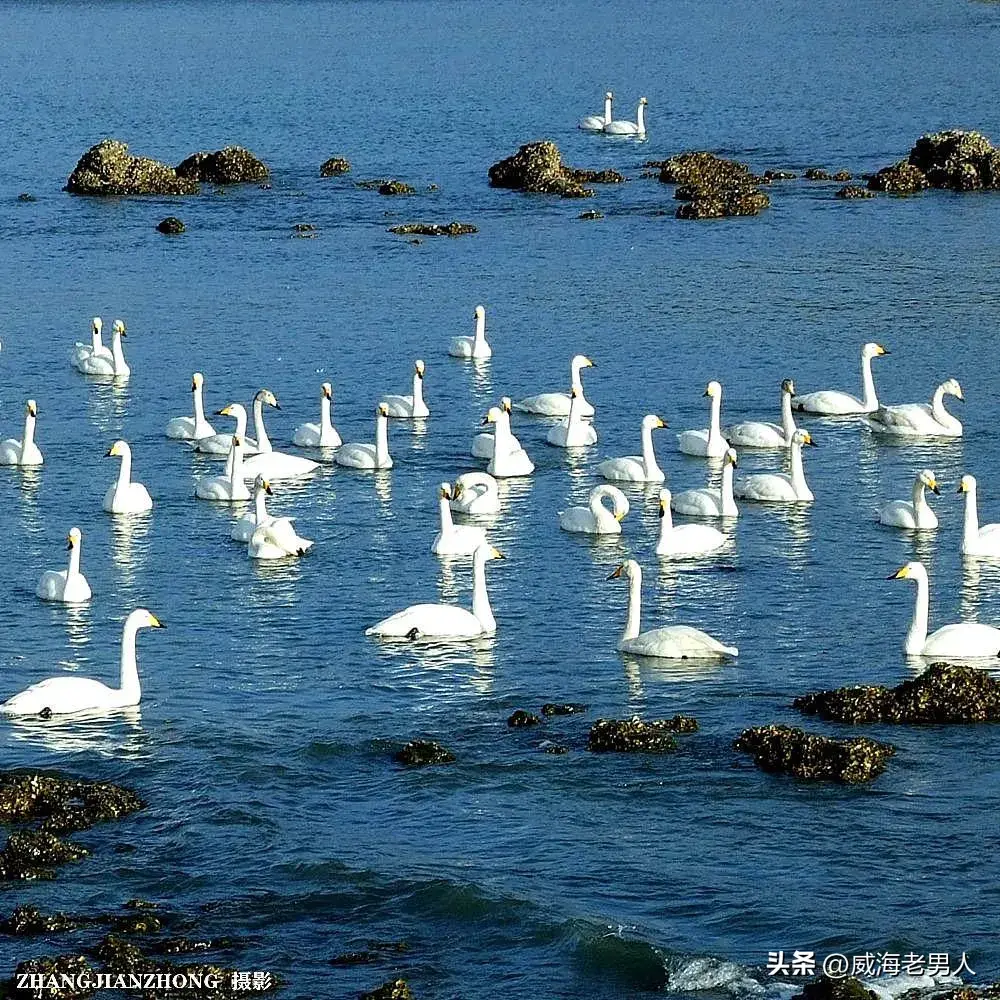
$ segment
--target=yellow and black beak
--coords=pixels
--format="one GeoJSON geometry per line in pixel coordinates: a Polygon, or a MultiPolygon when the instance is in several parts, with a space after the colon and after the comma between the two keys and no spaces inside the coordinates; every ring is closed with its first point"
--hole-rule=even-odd
{"type": "Polygon", "coordinates": [[[150,623],[151,627],[156,628],[166,628],[165,624],[160,621],[156,616],[150,614],[150,623]]]}
{"type": "Polygon", "coordinates": [[[615,569],[606,579],[610,580],[620,578],[623,572],[624,568],[624,564],[619,564],[615,569]]]}
{"type": "Polygon", "coordinates": [[[885,579],[889,580],[906,579],[908,576],[907,566],[903,566],[885,579]]]}
{"type": "Polygon", "coordinates": [[[264,490],[267,495],[273,495],[273,491],[271,485],[269,481],[265,480],[262,485],[264,490]]]}
{"type": "Polygon", "coordinates": [[[930,485],[930,488],[935,494],[940,495],[941,491],[939,486],[937,482],[933,481],[930,485]]]}
{"type": "Polygon", "coordinates": [[[69,550],[73,549],[75,544],[74,538],[71,534],[67,538],[67,542],[66,549],[69,550]]]}
{"type": "Polygon", "coordinates": [[[666,506],[665,502],[661,500],[659,503],[659,509],[658,515],[661,519],[666,515],[666,506]]]}

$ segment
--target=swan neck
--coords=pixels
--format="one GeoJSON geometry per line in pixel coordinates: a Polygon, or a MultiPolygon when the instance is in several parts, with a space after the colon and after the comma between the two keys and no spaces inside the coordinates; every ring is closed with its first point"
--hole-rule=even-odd
{"type": "Polygon", "coordinates": [[[577,396],[582,398],[583,390],[581,375],[581,368],[576,362],[571,365],[571,388],[576,390],[577,396]]]}
{"type": "Polygon", "coordinates": [[[129,486],[131,479],[131,454],[128,452],[122,452],[117,485],[118,489],[129,486]]]}
{"type": "Polygon", "coordinates": [[[263,400],[259,398],[254,401],[253,409],[254,427],[257,440],[257,448],[260,453],[270,452],[272,449],[264,424],[263,409],[263,400]]]}
{"type": "Polygon", "coordinates": [[[115,372],[119,372],[127,367],[122,347],[120,334],[116,331],[113,335],[112,340],[112,350],[115,372]]]}
{"type": "Polygon", "coordinates": [[[412,389],[414,414],[417,410],[423,403],[422,388],[423,380],[419,374],[415,372],[413,378],[413,385],[412,389]]]}
{"type": "Polygon", "coordinates": [[[580,410],[581,406],[579,394],[571,394],[569,414],[567,420],[567,427],[571,427],[582,422],[580,410]]]}
{"type": "Polygon", "coordinates": [[[22,441],[22,455],[33,443],[36,422],[36,418],[32,413],[27,413],[25,419],[24,429],[22,441]]]}
{"type": "Polygon", "coordinates": [[[641,438],[642,444],[642,460],[646,477],[651,478],[655,475],[662,475],[661,471],[657,463],[653,447],[652,432],[652,428],[644,423],[642,430],[641,438]]]}
{"type": "Polygon", "coordinates": [[[877,398],[871,366],[872,360],[871,356],[865,355],[862,360],[862,376],[863,398],[862,402],[864,409],[871,411],[876,410],[879,404],[877,398]]]}
{"type": "Polygon", "coordinates": [[[138,674],[136,654],[136,638],[139,626],[126,622],[122,637],[121,656],[120,691],[122,696],[132,702],[138,703],[140,696],[140,686],[138,674]]]}
{"type": "Polygon", "coordinates": [[[906,638],[904,650],[907,655],[918,655],[922,650],[926,641],[928,628],[929,604],[929,588],[926,573],[914,577],[916,584],[916,597],[913,617],[906,638]]]}
{"type": "Polygon", "coordinates": [[[81,544],[77,543],[72,546],[70,550],[68,565],[68,578],[80,573],[81,553],[81,544]]]}
{"type": "Polygon", "coordinates": [[[263,526],[268,519],[266,507],[266,492],[262,487],[256,491],[254,500],[255,508],[255,522],[257,527],[263,526]]]}
{"type": "Polygon", "coordinates": [[[477,315],[476,319],[474,341],[474,347],[481,347],[486,344],[485,329],[485,312],[481,315],[477,315]]]}
{"type": "Polygon", "coordinates": [[[331,419],[331,401],[325,394],[321,398],[321,407],[320,424],[321,432],[326,431],[328,432],[333,430],[331,419]]]}
{"type": "Polygon", "coordinates": [[[92,330],[92,354],[96,356],[98,354],[103,350],[102,334],[100,329],[94,327],[92,330]]]}
{"type": "Polygon", "coordinates": [[[509,414],[502,410],[501,418],[495,422],[494,429],[494,451],[495,455],[507,454],[511,449],[513,437],[510,425],[509,414]]]}
{"type": "Polygon", "coordinates": [[[669,504],[663,506],[660,518],[660,523],[659,540],[661,543],[666,542],[673,529],[672,520],[672,516],[669,504]]]}
{"type": "Polygon", "coordinates": [[[915,516],[918,511],[929,511],[930,509],[926,500],[924,483],[918,478],[914,483],[912,491],[912,503],[914,510],[915,516]]]}
{"type": "Polygon", "coordinates": [[[791,393],[783,391],[782,396],[781,412],[782,426],[786,444],[790,442],[792,436],[797,430],[793,414],[791,393]]]}
{"type": "Polygon", "coordinates": [[[807,491],[807,486],[805,478],[802,457],[802,445],[797,443],[793,443],[790,448],[791,454],[791,483],[797,496],[807,491]]]}
{"type": "Polygon", "coordinates": [[[243,447],[241,443],[240,445],[233,445],[230,450],[231,454],[231,467],[229,470],[230,479],[233,485],[242,484],[243,478],[243,447]]]}
{"type": "Polygon", "coordinates": [[[612,98],[606,95],[604,103],[604,117],[603,119],[605,126],[612,121],[612,98]]]}
{"type": "Polygon", "coordinates": [[[711,398],[710,420],[708,445],[709,449],[718,442],[721,436],[720,418],[721,412],[721,394],[714,394],[711,398]]]}
{"type": "Polygon", "coordinates": [[[377,418],[376,423],[375,441],[376,453],[376,464],[380,467],[389,463],[388,434],[388,417],[380,414],[377,418]]]}
{"type": "Polygon", "coordinates": [[[625,629],[622,637],[623,641],[634,639],[639,635],[641,615],[641,573],[637,573],[629,578],[628,608],[625,629]]]}
{"type": "Polygon", "coordinates": [[[979,526],[977,504],[976,487],[972,486],[966,492],[963,531],[963,539],[965,547],[972,545],[978,540],[979,526]]]}
{"type": "Polygon", "coordinates": [[[493,632],[496,628],[496,622],[490,604],[486,586],[485,563],[485,557],[477,550],[473,562],[473,586],[472,613],[479,621],[486,632],[493,632]]]}
{"type": "Polygon", "coordinates": [[[446,533],[453,528],[453,520],[449,501],[447,497],[441,496],[439,500],[440,523],[442,533],[446,533]]]}
{"type": "Polygon", "coordinates": [[[723,514],[727,516],[735,516],[738,512],[735,501],[733,489],[734,475],[734,467],[728,460],[723,466],[721,486],[721,504],[723,514]]]}
{"type": "Polygon", "coordinates": [[[644,105],[640,103],[637,110],[637,127],[639,132],[641,133],[645,132],[644,119],[644,105]]]}

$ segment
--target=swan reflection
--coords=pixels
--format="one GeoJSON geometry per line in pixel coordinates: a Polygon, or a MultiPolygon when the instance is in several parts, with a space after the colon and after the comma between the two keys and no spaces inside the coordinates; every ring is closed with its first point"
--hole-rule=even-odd
{"type": "Polygon", "coordinates": [[[36,717],[12,716],[7,719],[9,738],[15,741],[34,744],[57,753],[96,753],[110,758],[136,760],[147,756],[147,738],[141,723],[141,713],[138,705],[101,713],[80,713],[70,716],[55,716],[46,720],[36,717]]]}

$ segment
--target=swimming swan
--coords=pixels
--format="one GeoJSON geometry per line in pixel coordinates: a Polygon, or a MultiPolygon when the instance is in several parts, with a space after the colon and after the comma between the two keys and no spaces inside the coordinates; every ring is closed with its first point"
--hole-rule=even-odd
{"type": "Polygon", "coordinates": [[[170,420],[166,426],[165,432],[167,437],[176,440],[196,440],[214,435],[214,429],[205,417],[203,399],[203,392],[204,376],[199,372],[195,372],[192,377],[191,389],[193,396],[193,417],[185,416],[176,417],[170,420]]]}
{"type": "MultiPolygon", "coordinates": [[[[528,397],[514,404],[514,408],[520,411],[539,415],[565,417],[569,415],[571,399],[569,394],[556,392],[548,392],[528,397]]],[[[594,416],[594,408],[585,398],[580,374],[583,367],[596,367],[595,363],[585,355],[577,355],[572,358],[570,366],[571,380],[571,392],[574,388],[581,395],[581,416],[594,416]]]]}
{"type": "Polygon", "coordinates": [[[359,443],[344,444],[337,452],[334,459],[336,464],[350,468],[366,470],[384,470],[393,468],[393,462],[388,449],[388,408],[383,404],[379,404],[376,414],[375,444],[359,443]]]}
{"type": "Polygon", "coordinates": [[[127,334],[126,324],[121,319],[116,319],[113,324],[112,333],[112,343],[110,357],[103,354],[91,354],[80,359],[76,366],[78,370],[87,375],[109,376],[119,379],[128,379],[131,370],[125,360],[121,341],[127,334]]]}
{"type": "Polygon", "coordinates": [[[911,579],[916,582],[917,590],[914,614],[904,642],[904,651],[907,656],[942,657],[953,659],[984,657],[996,657],[1000,652],[1000,629],[985,624],[969,622],[945,625],[928,636],[929,596],[929,584],[926,570],[921,562],[909,562],[887,579],[911,579]]]}
{"type": "Polygon", "coordinates": [[[707,525],[695,524],[673,525],[670,511],[671,501],[671,492],[665,488],[660,491],[659,513],[660,523],[659,537],[655,551],[657,555],[673,557],[692,557],[706,555],[724,546],[727,541],[726,536],[716,528],[707,525]]]}
{"type": "Polygon", "coordinates": [[[792,503],[813,501],[814,497],[805,480],[802,459],[802,449],[803,445],[816,446],[808,431],[800,429],[795,432],[789,446],[791,475],[780,473],[757,473],[737,482],[734,488],[735,496],[756,502],[792,503]]]}
{"type": "Polygon", "coordinates": [[[1000,557],[1000,523],[992,523],[980,526],[978,520],[976,478],[967,474],[962,477],[957,491],[966,495],[963,531],[960,553],[965,556],[980,557],[1000,557]]]}
{"type": "Polygon", "coordinates": [[[733,485],[733,476],[737,463],[737,453],[730,447],[723,459],[721,485],[719,489],[708,487],[684,491],[672,496],[670,505],[675,512],[691,516],[714,517],[736,517],[740,514],[734,498],[733,485]]]}
{"type": "Polygon", "coordinates": [[[490,359],[492,350],[485,337],[485,308],[481,305],[477,305],[474,310],[475,328],[474,336],[456,336],[451,339],[448,352],[450,356],[463,359],[480,360],[490,359]]]}
{"type": "Polygon", "coordinates": [[[684,431],[677,434],[678,447],[681,452],[698,457],[720,458],[724,456],[729,447],[722,435],[720,427],[720,417],[722,393],[722,385],[713,379],[708,385],[703,395],[711,399],[710,426],[706,429],[684,431]]]}
{"type": "Polygon", "coordinates": [[[682,625],[663,627],[640,633],[641,595],[642,574],[639,564],[633,559],[619,565],[607,579],[627,578],[629,585],[628,614],[625,627],[617,648],[621,651],[637,655],[668,658],[699,659],[733,657],[738,655],[738,648],[725,645],[699,629],[682,625]]]}
{"type": "Polygon", "coordinates": [[[231,531],[231,538],[235,541],[245,543],[249,542],[251,536],[257,527],[272,519],[266,508],[266,496],[273,494],[270,484],[264,476],[259,475],[255,478],[253,495],[254,505],[254,510],[241,516],[235,523],[231,531]]]}
{"type": "Polygon", "coordinates": [[[409,607],[377,623],[366,630],[365,634],[387,638],[403,638],[411,640],[463,640],[492,635],[496,632],[496,622],[491,609],[486,588],[485,565],[488,560],[505,558],[502,553],[487,544],[483,544],[473,553],[473,587],[472,612],[454,605],[434,604],[420,604],[409,607]]]}
{"type": "Polygon", "coordinates": [[[245,435],[248,419],[245,407],[240,403],[232,403],[217,411],[216,415],[229,416],[235,419],[236,425],[232,433],[215,433],[209,436],[195,440],[193,446],[194,450],[200,453],[224,457],[230,454],[233,435],[240,437],[244,447],[244,454],[257,454],[257,442],[245,435]]]}
{"type": "Polygon", "coordinates": [[[91,323],[92,340],[90,344],[76,342],[70,353],[70,361],[73,367],[79,368],[80,362],[85,358],[102,356],[111,359],[112,353],[110,349],[103,345],[102,338],[103,323],[101,317],[94,317],[91,323]]]}
{"type": "Polygon", "coordinates": [[[388,416],[396,418],[423,418],[429,416],[430,412],[423,398],[423,383],[425,372],[425,363],[421,360],[417,360],[414,365],[414,372],[412,386],[412,395],[386,395],[381,398],[380,404],[386,407],[388,416]]]}
{"type": "Polygon", "coordinates": [[[491,407],[482,423],[495,425],[494,437],[495,443],[493,456],[488,463],[487,470],[493,477],[506,478],[530,475],[534,470],[534,465],[530,458],[510,431],[510,415],[506,410],[496,407],[491,407]]]}
{"type": "Polygon", "coordinates": [[[931,530],[938,528],[938,518],[927,502],[925,495],[925,488],[930,488],[936,495],[941,493],[933,471],[924,469],[917,474],[913,483],[912,502],[897,500],[885,502],[878,508],[878,522],[888,526],[919,530],[931,530]]]}
{"type": "Polygon", "coordinates": [[[117,440],[104,457],[121,457],[118,479],[106,491],[103,501],[103,509],[109,513],[120,514],[142,513],[152,509],[153,502],[144,484],[131,481],[131,469],[132,459],[130,446],[123,440],[117,440]]]}
{"type": "Polygon", "coordinates": [[[792,408],[792,400],[795,395],[794,383],[792,379],[784,379],[781,384],[781,410],[782,420],[780,425],[767,422],[749,421],[736,424],[722,431],[722,435],[732,447],[767,449],[786,448],[790,443],[791,438],[796,429],[792,408]]]}
{"type": "Polygon", "coordinates": [[[450,502],[454,498],[450,483],[442,483],[439,488],[439,502],[440,528],[431,545],[431,553],[439,555],[466,555],[474,553],[478,547],[487,543],[486,535],[482,528],[475,526],[454,524],[450,502]]]}
{"type": "Polygon", "coordinates": [[[642,137],[646,134],[644,115],[645,108],[647,104],[647,98],[644,96],[639,99],[636,122],[624,120],[612,120],[603,126],[603,133],[611,135],[634,135],[642,137]]]}
{"type": "Polygon", "coordinates": [[[70,555],[67,569],[58,571],[54,570],[45,571],[39,579],[36,589],[37,596],[43,600],[66,603],[81,603],[91,600],[92,593],[88,582],[80,570],[82,533],[79,528],[73,527],[68,534],[67,545],[70,555]]]}
{"type": "Polygon", "coordinates": [[[588,507],[580,506],[572,507],[559,514],[559,526],[563,531],[596,535],[609,534],[621,534],[621,521],[629,512],[629,502],[620,489],[607,483],[593,488],[590,493],[588,507]],[[608,510],[602,501],[608,497],[612,502],[612,510],[608,510]]]}
{"type": "MultiPolygon", "coordinates": [[[[490,459],[494,456],[495,439],[493,433],[483,432],[476,435],[473,439],[471,453],[474,457],[490,459]]],[[[512,408],[511,398],[507,397],[501,397],[500,406],[509,416],[512,408]]],[[[510,439],[511,446],[515,451],[521,448],[520,442],[511,432],[510,439]]]]}
{"type": "Polygon", "coordinates": [[[294,527],[294,519],[289,517],[274,517],[267,512],[265,497],[274,494],[270,484],[263,476],[257,475],[254,485],[254,511],[241,517],[232,528],[231,535],[232,540],[248,543],[248,557],[258,559],[276,559],[303,554],[315,543],[298,535],[294,527]]]}
{"type": "Polygon", "coordinates": [[[890,353],[879,344],[871,342],[864,345],[861,352],[862,370],[863,399],[860,400],[846,393],[834,390],[826,390],[809,393],[797,397],[792,407],[798,411],[829,416],[871,413],[879,408],[871,368],[871,362],[874,357],[884,356],[890,353]]]}
{"type": "Polygon", "coordinates": [[[598,436],[593,424],[583,421],[580,410],[581,398],[575,389],[571,389],[571,403],[569,415],[550,429],[547,435],[547,443],[557,447],[583,447],[597,444],[598,436]]]}
{"type": "Polygon", "coordinates": [[[943,402],[944,395],[949,394],[964,402],[964,397],[960,384],[951,377],[936,388],[930,404],[905,404],[879,407],[866,421],[867,426],[876,434],[882,436],[915,437],[961,437],[963,432],[962,423],[945,409],[943,402]]]}
{"type": "Polygon", "coordinates": [[[328,381],[321,384],[320,407],[320,423],[303,423],[295,429],[292,439],[294,444],[301,447],[311,447],[334,448],[338,447],[343,443],[341,438],[331,421],[332,386],[328,381]]]}
{"type": "Polygon", "coordinates": [[[604,110],[603,115],[589,115],[580,120],[577,128],[589,131],[602,131],[606,125],[612,122],[612,109],[613,93],[609,91],[604,94],[604,110]]]}
{"type": "Polygon", "coordinates": [[[8,439],[0,442],[0,465],[15,466],[38,466],[43,464],[43,455],[34,440],[37,412],[37,403],[33,400],[28,400],[25,409],[25,420],[22,440],[8,439]]]}
{"type": "Polygon", "coordinates": [[[251,495],[244,482],[243,469],[243,441],[237,434],[232,439],[231,455],[225,474],[219,476],[205,477],[197,480],[195,488],[196,496],[201,499],[217,502],[241,502],[251,499],[251,495]]]}
{"type": "Polygon", "coordinates": [[[648,414],[643,417],[641,428],[642,455],[607,459],[599,463],[595,469],[596,473],[606,479],[614,481],[641,482],[663,482],[666,478],[656,461],[652,440],[652,429],[665,428],[669,425],[655,414],[648,414]]]}
{"type": "Polygon", "coordinates": [[[468,515],[487,515],[497,513],[500,508],[499,485],[496,479],[487,472],[469,472],[459,476],[452,487],[450,505],[452,511],[468,515]]]}
{"type": "Polygon", "coordinates": [[[141,608],[133,611],[125,621],[121,644],[121,658],[120,687],[112,688],[92,679],[74,676],[65,676],[46,679],[13,696],[0,706],[0,714],[23,716],[72,714],[82,712],[109,711],[138,704],[141,696],[136,657],[136,634],[141,627],[164,628],[163,624],[148,610],[141,608]]]}

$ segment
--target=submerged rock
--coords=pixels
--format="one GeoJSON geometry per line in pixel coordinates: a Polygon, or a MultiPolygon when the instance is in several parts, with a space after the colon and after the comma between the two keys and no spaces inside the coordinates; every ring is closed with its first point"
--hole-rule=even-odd
{"type": "Polygon", "coordinates": [[[577,703],[544,703],[541,708],[542,715],[547,716],[561,716],[585,712],[589,710],[589,706],[577,703]]]}
{"type": "Polygon", "coordinates": [[[745,729],[734,743],[734,748],[752,755],[757,766],[765,771],[790,774],[807,780],[833,780],[853,784],[871,781],[883,772],[887,758],[896,753],[893,746],[862,737],[845,740],[837,740],[806,733],[800,729],[777,725],[745,729]]]}
{"type": "Polygon", "coordinates": [[[544,193],[574,198],[591,197],[595,194],[592,189],[584,187],[584,183],[617,183],[625,179],[614,171],[582,171],[563,165],[559,148],[552,141],[539,141],[522,145],[515,154],[493,164],[488,171],[489,184],[493,187],[506,188],[532,193],[544,193]]]}
{"type": "Polygon", "coordinates": [[[34,202],[37,200],[35,196],[27,192],[18,194],[16,201],[24,203],[30,202],[34,202]]]}
{"type": "Polygon", "coordinates": [[[136,793],[126,788],[106,783],[69,779],[47,775],[19,772],[0,772],[0,823],[23,822],[39,819],[43,830],[57,833],[84,830],[99,822],[120,818],[145,807],[145,803],[136,793]]]}
{"type": "Polygon", "coordinates": [[[841,170],[832,174],[831,180],[842,182],[851,180],[853,176],[850,171],[845,170],[841,170]]]}
{"type": "Polygon", "coordinates": [[[892,688],[881,686],[847,687],[819,692],[795,698],[792,706],[807,714],[815,714],[826,720],[853,723],[887,722],[892,723],[959,723],[1000,721],[1000,682],[985,672],[974,668],[939,663],[931,666],[917,677],[892,688]]]}
{"type": "Polygon", "coordinates": [[[855,185],[847,185],[835,191],[835,197],[842,199],[870,199],[878,196],[875,191],[855,185]]]}
{"type": "Polygon", "coordinates": [[[319,171],[321,177],[329,177],[341,175],[351,170],[351,164],[346,158],[338,157],[331,157],[320,166],[319,171]]]}
{"type": "Polygon", "coordinates": [[[401,749],[394,754],[394,759],[399,763],[409,766],[423,766],[433,764],[451,763],[456,760],[455,755],[437,742],[426,740],[416,740],[408,743],[401,749]]]}
{"type": "Polygon", "coordinates": [[[591,728],[588,738],[588,749],[597,752],[635,752],[660,753],[674,751],[678,745],[671,734],[697,731],[696,719],[679,715],[669,719],[651,720],[647,721],[636,718],[625,720],[597,720],[591,728]]]}
{"type": "Polygon", "coordinates": [[[788,180],[795,179],[799,176],[794,172],[778,170],[768,170],[764,172],[763,177],[767,182],[778,180],[788,180]]]}
{"type": "Polygon", "coordinates": [[[825,169],[816,167],[806,168],[803,174],[804,178],[815,181],[822,181],[831,180],[831,174],[825,169]]]}
{"type": "Polygon", "coordinates": [[[373,990],[361,994],[360,1000],[414,1000],[414,995],[405,979],[397,979],[384,983],[373,990]]]}
{"type": "Polygon", "coordinates": [[[127,144],[113,139],[105,139],[88,150],[80,159],[70,176],[64,189],[71,193],[86,195],[119,196],[142,194],[175,195],[197,194],[200,189],[196,181],[178,174],[171,166],[152,159],[129,154],[127,144]]]}
{"type": "Polygon", "coordinates": [[[537,725],[541,722],[540,718],[532,713],[518,709],[507,718],[507,727],[516,728],[528,727],[537,725]]]}
{"type": "Polygon", "coordinates": [[[391,179],[379,185],[377,189],[378,193],[385,196],[404,195],[414,194],[415,190],[412,186],[404,182],[395,179],[391,179]]]}
{"type": "Polygon", "coordinates": [[[770,204],[768,196],[757,188],[765,179],[754,175],[746,164],[718,157],[708,152],[686,152],[662,162],[659,177],[660,182],[678,184],[674,197],[689,203],[678,207],[675,214],[679,218],[693,219],[716,218],[730,216],[756,215],[770,204]]]}
{"type": "Polygon", "coordinates": [[[454,236],[477,233],[479,229],[474,225],[455,221],[444,225],[420,223],[409,223],[390,227],[389,232],[400,235],[410,235],[414,234],[426,236],[454,236]]]}
{"type": "Polygon", "coordinates": [[[891,166],[883,168],[870,178],[867,185],[871,190],[880,191],[896,195],[907,195],[917,193],[929,187],[926,176],[916,167],[905,161],[901,161],[891,166]]]}
{"type": "Polygon", "coordinates": [[[45,987],[41,989],[17,990],[12,987],[9,995],[41,1000],[74,1000],[92,995],[95,991],[89,983],[94,980],[96,971],[82,955],[65,955],[54,957],[41,957],[20,962],[15,969],[14,978],[15,985],[21,975],[40,975],[45,977],[45,987]]]}
{"type": "Polygon", "coordinates": [[[15,908],[10,917],[0,920],[0,932],[13,936],[29,936],[56,933],[73,930],[90,923],[89,919],[72,916],[59,912],[47,915],[33,906],[23,905],[15,908]]]}
{"type": "Polygon", "coordinates": [[[340,954],[329,960],[329,965],[337,967],[347,967],[365,964],[374,964],[380,961],[382,956],[375,952],[371,951],[357,951],[340,954]]]}
{"type": "Polygon", "coordinates": [[[179,177],[212,184],[234,184],[264,181],[271,175],[268,167],[250,151],[240,146],[227,146],[221,150],[213,152],[198,152],[184,159],[176,168],[176,172],[179,177]]]}
{"type": "Polygon", "coordinates": [[[597,210],[587,210],[578,214],[578,219],[583,220],[596,220],[604,218],[604,214],[597,210]]]}
{"type": "Polygon", "coordinates": [[[184,233],[186,228],[183,222],[179,218],[172,216],[168,216],[159,222],[156,227],[159,232],[169,235],[174,235],[184,233]]]}
{"type": "Polygon", "coordinates": [[[801,992],[795,995],[791,1000],[877,1000],[877,994],[866,988],[856,977],[849,977],[842,979],[832,979],[824,974],[816,979],[804,984],[801,992]]]}

